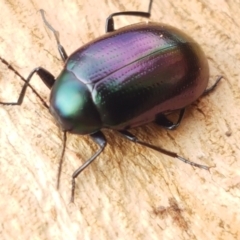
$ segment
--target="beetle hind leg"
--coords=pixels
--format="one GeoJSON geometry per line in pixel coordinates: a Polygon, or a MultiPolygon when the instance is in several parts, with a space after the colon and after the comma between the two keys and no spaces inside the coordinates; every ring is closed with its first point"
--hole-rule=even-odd
{"type": "Polygon", "coordinates": [[[171,157],[176,158],[181,161],[182,161],[187,164],[191,165],[195,167],[201,168],[209,171],[210,167],[203,165],[192,162],[182,157],[175,153],[157,146],[149,144],[145,142],[143,142],[136,137],[132,134],[129,132],[125,130],[120,130],[119,133],[125,137],[127,139],[133,142],[144,146],[154,150],[158,152],[162,153],[171,157]]]}
{"type": "Polygon", "coordinates": [[[204,96],[210,93],[215,90],[215,89],[220,81],[223,77],[224,76],[219,76],[216,80],[214,84],[210,87],[205,90],[202,96],[204,96]]]}
{"type": "Polygon", "coordinates": [[[156,124],[169,130],[173,130],[177,128],[180,124],[182,120],[185,110],[185,108],[184,108],[180,110],[179,117],[176,123],[174,123],[167,118],[164,114],[161,114],[157,115],[155,122],[156,124]]]}

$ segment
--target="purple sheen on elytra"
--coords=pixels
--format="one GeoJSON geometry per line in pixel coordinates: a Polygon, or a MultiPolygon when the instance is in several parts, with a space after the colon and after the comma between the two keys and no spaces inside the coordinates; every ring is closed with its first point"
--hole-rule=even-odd
{"type": "MultiPolygon", "coordinates": [[[[90,107],[78,112],[78,120],[84,119],[83,127],[88,125],[88,121],[98,117],[97,124],[95,130],[99,130],[103,127],[115,129],[122,129],[135,127],[155,120],[157,115],[183,108],[195,101],[206,89],[209,77],[209,70],[207,60],[199,45],[191,38],[176,28],[166,25],[155,23],[142,23],[128,26],[107,34],[85,45],[77,50],[69,57],[62,74],[66,71],[74,75],[74,80],[85,86],[85,90],[89,97],[86,102],[90,107]]],[[[60,75],[58,81],[62,80],[60,75]]]]}
{"type": "Polygon", "coordinates": [[[76,76],[84,83],[93,83],[131,63],[149,55],[157,51],[160,51],[166,48],[176,45],[175,40],[168,37],[169,34],[163,29],[155,30],[156,24],[146,24],[135,24],[133,29],[133,25],[125,27],[119,30],[117,34],[115,32],[109,33],[95,40],[84,46],[74,52],[69,58],[66,67],[69,70],[75,72],[76,76]]]}

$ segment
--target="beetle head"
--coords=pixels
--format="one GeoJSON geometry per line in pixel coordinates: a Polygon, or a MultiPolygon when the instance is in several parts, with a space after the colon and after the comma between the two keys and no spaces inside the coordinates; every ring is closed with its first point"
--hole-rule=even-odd
{"type": "Polygon", "coordinates": [[[60,126],[64,131],[68,131],[72,133],[79,134],[89,134],[98,131],[101,127],[101,121],[97,110],[92,100],[91,93],[87,86],[78,79],[76,77],[73,73],[65,69],[64,69],[58,77],[55,82],[51,92],[50,99],[50,111],[57,121],[60,126]]]}

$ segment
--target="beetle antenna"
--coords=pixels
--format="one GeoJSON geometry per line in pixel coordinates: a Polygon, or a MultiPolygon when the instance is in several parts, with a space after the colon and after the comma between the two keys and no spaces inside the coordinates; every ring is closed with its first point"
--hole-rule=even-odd
{"type": "Polygon", "coordinates": [[[55,39],[58,45],[59,43],[60,45],[59,36],[59,32],[54,29],[49,23],[46,19],[45,16],[45,11],[42,9],[39,10],[43,20],[44,24],[53,32],[55,39]]]}
{"type": "MultiPolygon", "coordinates": [[[[24,82],[25,82],[36,95],[41,101],[43,104],[47,109],[49,108],[47,104],[44,100],[39,94],[31,85],[18,71],[14,68],[13,67],[11,64],[1,57],[0,56],[0,61],[8,67],[8,69],[9,69],[13,72],[24,82]]],[[[8,103],[0,102],[0,104],[5,105],[16,105],[16,103],[8,103]]]]}
{"type": "Polygon", "coordinates": [[[44,23],[50,31],[52,31],[54,35],[55,39],[57,43],[59,53],[61,57],[64,62],[67,60],[68,56],[64,48],[61,44],[59,38],[59,32],[54,29],[46,19],[45,16],[45,11],[42,9],[39,10],[42,17],[44,23]]]}
{"type": "Polygon", "coordinates": [[[66,133],[68,132],[64,131],[63,136],[63,146],[61,155],[58,168],[57,183],[57,189],[59,189],[60,183],[61,174],[63,161],[64,156],[66,147],[67,135],[66,133]]]}

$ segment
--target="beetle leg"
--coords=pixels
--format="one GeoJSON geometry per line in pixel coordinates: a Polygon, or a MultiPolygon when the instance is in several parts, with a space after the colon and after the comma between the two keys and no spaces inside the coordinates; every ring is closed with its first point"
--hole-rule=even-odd
{"type": "Polygon", "coordinates": [[[173,130],[177,128],[180,124],[182,120],[185,110],[185,108],[184,108],[180,110],[179,117],[176,123],[174,123],[167,118],[164,114],[161,114],[157,115],[155,122],[156,124],[169,130],[173,130]]]}
{"type": "Polygon", "coordinates": [[[54,29],[49,23],[46,19],[44,14],[45,14],[44,10],[42,9],[38,10],[40,11],[44,24],[46,25],[49,30],[53,32],[55,39],[57,43],[59,53],[64,63],[67,60],[68,56],[64,48],[61,44],[59,38],[59,32],[54,29]]]}
{"type": "Polygon", "coordinates": [[[210,87],[205,90],[202,96],[204,96],[210,93],[215,90],[216,87],[220,81],[223,77],[224,76],[219,76],[216,80],[214,84],[210,87]]]}
{"type": "Polygon", "coordinates": [[[57,183],[57,189],[59,189],[60,183],[61,174],[62,170],[62,166],[65,153],[66,145],[67,137],[67,133],[68,132],[64,131],[63,138],[63,144],[62,151],[60,159],[58,168],[57,183]]]}
{"type": "Polygon", "coordinates": [[[207,170],[209,170],[210,167],[203,165],[198,164],[190,161],[180,156],[175,153],[164,149],[160,147],[149,144],[145,142],[140,141],[139,139],[129,132],[125,130],[120,130],[119,132],[127,139],[131,141],[147,147],[162,153],[171,157],[176,158],[186,163],[195,167],[201,168],[207,170]]]}
{"type": "Polygon", "coordinates": [[[75,171],[72,176],[72,187],[71,202],[75,201],[74,200],[75,184],[75,178],[90,164],[97,158],[104,149],[107,143],[106,139],[102,132],[100,131],[99,131],[92,134],[90,134],[90,136],[96,144],[97,143],[100,147],[100,149],[90,158],[81,166],[76,170],[75,171]]]}
{"type": "Polygon", "coordinates": [[[16,75],[20,77],[21,80],[25,82],[25,83],[23,86],[18,99],[17,102],[8,102],[10,103],[4,102],[0,102],[0,104],[5,105],[21,105],[23,101],[26,91],[27,87],[30,87],[33,91],[39,98],[42,102],[45,107],[48,108],[49,108],[45,101],[43,99],[37,92],[29,83],[34,73],[37,73],[44,83],[50,88],[51,88],[55,80],[54,81],[54,76],[49,72],[43,68],[40,67],[36,68],[31,72],[26,80],[5,60],[0,57],[0,59],[4,64],[8,66],[9,69],[13,71],[16,75]]]}
{"type": "Polygon", "coordinates": [[[129,11],[119,12],[111,14],[106,20],[105,31],[107,32],[111,32],[115,30],[114,26],[114,22],[113,17],[116,16],[122,15],[135,16],[150,18],[151,14],[151,9],[153,0],[150,0],[149,6],[148,8],[148,12],[129,11]]]}

